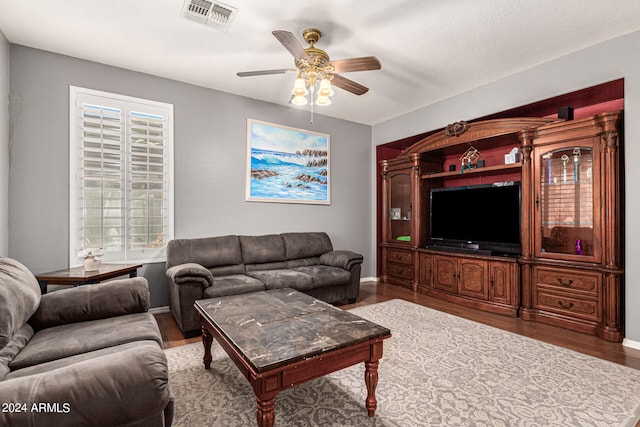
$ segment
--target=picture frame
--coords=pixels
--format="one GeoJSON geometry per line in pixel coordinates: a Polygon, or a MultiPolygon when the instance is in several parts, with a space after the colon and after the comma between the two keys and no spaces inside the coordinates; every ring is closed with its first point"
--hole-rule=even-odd
{"type": "Polygon", "coordinates": [[[255,202],[296,203],[330,205],[330,135],[313,131],[286,126],[253,119],[247,119],[246,201],[255,202]]]}
{"type": "Polygon", "coordinates": [[[391,208],[390,211],[390,216],[392,220],[400,220],[401,218],[401,208],[391,208]]]}

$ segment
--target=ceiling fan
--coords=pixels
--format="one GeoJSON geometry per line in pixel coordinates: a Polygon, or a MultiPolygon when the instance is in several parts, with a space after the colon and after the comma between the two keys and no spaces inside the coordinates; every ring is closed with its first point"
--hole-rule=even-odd
{"type": "Polygon", "coordinates": [[[332,95],[331,85],[335,86],[357,95],[361,95],[367,92],[368,88],[352,80],[346,78],[337,73],[382,69],[378,59],[373,56],[335,60],[330,60],[329,55],[324,51],[315,47],[315,43],[320,39],[321,33],[318,29],[308,28],[302,32],[303,39],[311,45],[305,49],[291,32],[280,30],[271,32],[281,44],[293,55],[296,68],[288,68],[256,71],[240,72],[236,74],[241,77],[277,74],[283,74],[289,72],[299,72],[293,89],[291,102],[300,105],[306,104],[307,87],[313,93],[318,85],[318,97],[315,103],[319,105],[326,105],[330,103],[328,97],[332,95]]]}

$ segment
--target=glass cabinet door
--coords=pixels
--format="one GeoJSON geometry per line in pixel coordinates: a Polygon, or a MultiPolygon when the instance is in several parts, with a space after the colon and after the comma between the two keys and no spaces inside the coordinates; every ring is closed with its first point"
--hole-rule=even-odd
{"type": "Polygon", "coordinates": [[[600,202],[596,199],[599,172],[597,152],[590,146],[570,146],[564,145],[538,152],[536,165],[538,179],[536,197],[536,227],[536,251],[538,256],[560,255],[565,258],[592,261],[599,259],[599,209],[593,205],[600,202]]]}
{"type": "Polygon", "coordinates": [[[411,192],[411,182],[409,173],[401,173],[390,177],[390,208],[389,212],[390,224],[390,231],[389,235],[392,242],[411,242],[411,223],[412,219],[411,192]]]}

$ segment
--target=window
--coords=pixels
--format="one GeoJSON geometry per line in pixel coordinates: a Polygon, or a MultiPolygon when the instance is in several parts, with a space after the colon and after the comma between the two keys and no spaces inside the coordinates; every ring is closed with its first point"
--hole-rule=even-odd
{"type": "Polygon", "coordinates": [[[173,105],[70,86],[70,265],[76,265],[81,261],[76,257],[82,249],[101,248],[106,252],[102,260],[146,262],[164,260],[164,247],[173,237],[173,105]]]}

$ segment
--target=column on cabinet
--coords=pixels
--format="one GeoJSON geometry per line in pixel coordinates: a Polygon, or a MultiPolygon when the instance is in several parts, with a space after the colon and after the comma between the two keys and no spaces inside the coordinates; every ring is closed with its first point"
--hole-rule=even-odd
{"type": "Polygon", "coordinates": [[[382,237],[381,250],[383,259],[382,266],[382,280],[414,290],[416,285],[415,278],[415,270],[416,258],[414,253],[418,238],[415,227],[416,223],[416,214],[419,214],[419,207],[415,203],[416,198],[415,193],[419,183],[416,178],[416,167],[419,173],[419,165],[414,165],[410,159],[401,158],[383,162],[382,166],[383,184],[382,194],[383,198],[382,237]]]}
{"type": "Polygon", "coordinates": [[[599,336],[610,341],[622,341],[622,329],[620,308],[622,303],[621,288],[622,266],[620,258],[620,208],[619,129],[621,122],[621,112],[608,112],[587,118],[538,128],[524,141],[525,151],[531,154],[530,167],[523,171],[523,184],[526,173],[527,183],[523,188],[523,194],[527,194],[531,209],[523,212],[523,224],[527,224],[532,237],[527,241],[526,256],[521,258],[523,279],[523,306],[520,315],[526,320],[535,320],[599,336]]]}

